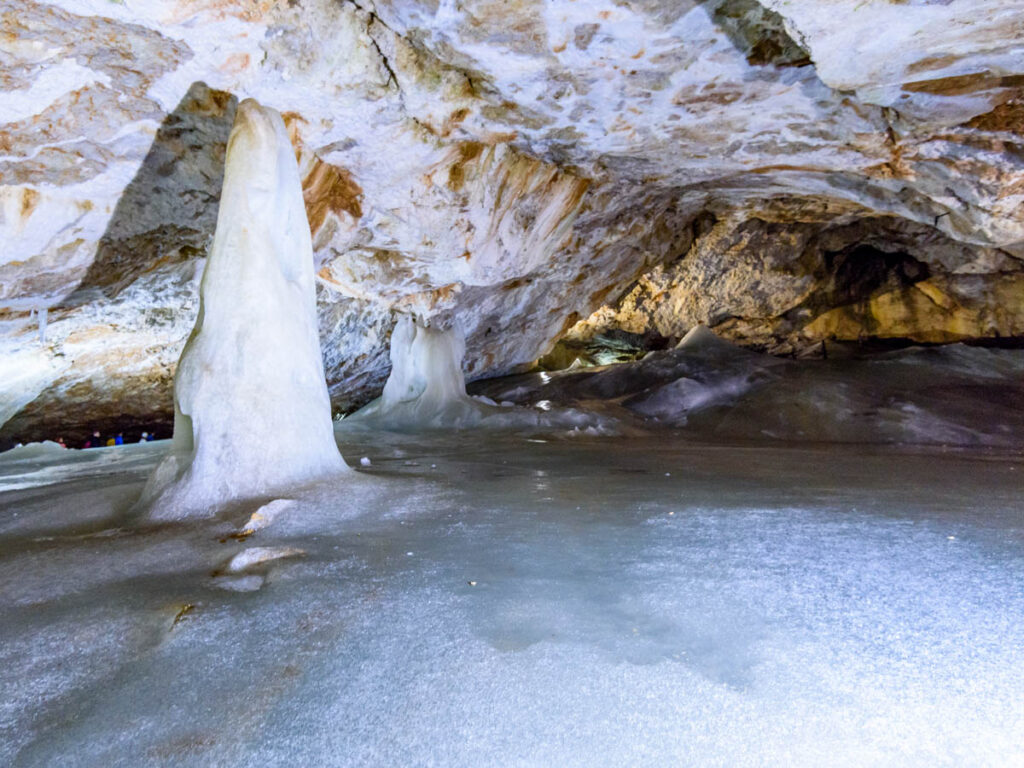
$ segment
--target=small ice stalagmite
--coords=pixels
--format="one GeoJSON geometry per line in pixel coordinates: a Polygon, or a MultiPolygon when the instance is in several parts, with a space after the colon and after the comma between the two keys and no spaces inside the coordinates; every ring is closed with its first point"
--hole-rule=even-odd
{"type": "Polygon", "coordinates": [[[318,334],[311,239],[295,157],[280,114],[249,99],[240,103],[228,144],[223,188],[214,239],[200,288],[200,309],[196,325],[180,359],[175,380],[175,424],[171,454],[154,470],[140,502],[152,520],[214,515],[218,506],[240,499],[269,495],[282,489],[347,470],[335,444],[318,334]]]}
{"type": "Polygon", "coordinates": [[[46,341],[46,335],[48,316],[48,307],[42,306],[37,310],[38,328],[40,343],[45,345],[46,341]]]}
{"type": "Polygon", "coordinates": [[[465,427],[475,425],[498,410],[467,395],[461,364],[465,349],[465,342],[459,328],[440,329],[416,323],[410,316],[403,316],[398,322],[391,336],[390,355],[392,370],[380,398],[350,417],[352,421],[378,427],[400,429],[465,427]]]}

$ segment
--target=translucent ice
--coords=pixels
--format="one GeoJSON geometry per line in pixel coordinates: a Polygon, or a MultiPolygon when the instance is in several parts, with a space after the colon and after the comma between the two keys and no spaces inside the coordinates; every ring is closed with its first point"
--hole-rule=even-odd
{"type": "Polygon", "coordinates": [[[46,341],[46,334],[48,315],[48,308],[44,306],[37,309],[38,325],[40,343],[45,345],[46,341]]]}
{"type": "Polygon", "coordinates": [[[344,446],[346,455],[372,457],[374,470],[298,490],[287,514],[241,542],[227,537],[228,522],[214,518],[179,526],[144,527],[117,515],[119,499],[138,492],[144,475],[132,469],[152,444],[107,451],[62,451],[48,486],[0,492],[0,765],[34,768],[317,766],[587,766],[810,766],[998,767],[1018,765],[1023,736],[1024,628],[1024,464],[1019,453],[896,447],[700,444],[668,434],[620,440],[541,441],[468,430],[410,435],[371,432],[344,446]],[[111,457],[104,476],[81,476],[76,464],[97,453],[111,457]]]}
{"type": "Polygon", "coordinates": [[[447,329],[426,326],[405,315],[397,324],[392,334],[390,352],[392,371],[380,397],[343,422],[343,429],[352,425],[401,431],[469,428],[539,430],[588,429],[607,433],[616,430],[615,421],[595,413],[586,413],[570,408],[551,409],[550,404],[540,403],[530,408],[501,407],[488,397],[467,395],[461,360],[465,351],[464,337],[457,326],[447,329]]]}
{"type": "Polygon", "coordinates": [[[387,428],[427,428],[460,427],[475,425],[493,412],[493,408],[467,395],[461,364],[465,349],[464,337],[458,327],[441,329],[421,324],[404,315],[398,322],[391,336],[390,355],[392,370],[380,398],[357,413],[356,421],[387,428]]]}
{"type": "Polygon", "coordinates": [[[3,453],[0,457],[0,461],[5,465],[12,461],[32,460],[42,457],[62,455],[67,449],[55,442],[47,440],[23,445],[19,445],[12,449],[3,453]]]}
{"type": "Polygon", "coordinates": [[[212,514],[218,505],[313,480],[346,469],[335,444],[317,329],[311,240],[294,153],[280,114],[250,99],[240,103],[228,145],[224,183],[214,240],[201,285],[199,318],[179,363],[175,381],[175,429],[171,453],[153,474],[141,500],[152,519],[171,519],[212,514]]]}

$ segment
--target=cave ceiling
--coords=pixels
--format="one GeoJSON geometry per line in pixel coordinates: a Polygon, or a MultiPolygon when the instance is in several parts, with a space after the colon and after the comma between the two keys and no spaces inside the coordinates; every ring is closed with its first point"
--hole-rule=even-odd
{"type": "Polygon", "coordinates": [[[0,1],[0,188],[4,247],[0,264],[0,437],[39,436],[100,421],[162,422],[170,415],[173,369],[197,312],[197,285],[216,217],[227,136],[238,100],[251,96],[283,113],[295,145],[314,242],[322,346],[334,408],[347,411],[378,393],[388,370],[387,340],[399,312],[463,328],[467,337],[466,373],[475,378],[520,370],[546,352],[559,337],[616,326],[677,336],[695,322],[718,324],[740,341],[787,351],[829,337],[871,332],[926,342],[1024,334],[1024,2],[1009,0],[724,0],[553,1],[123,0],[0,1]],[[853,258],[869,266],[845,269],[860,289],[876,262],[892,269],[854,297],[836,271],[853,258]]]}

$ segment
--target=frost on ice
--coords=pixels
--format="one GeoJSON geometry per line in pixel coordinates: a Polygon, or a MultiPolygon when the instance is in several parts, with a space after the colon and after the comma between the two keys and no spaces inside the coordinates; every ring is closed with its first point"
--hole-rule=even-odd
{"type": "Polygon", "coordinates": [[[228,145],[223,188],[215,235],[200,289],[200,311],[195,328],[181,356],[175,379],[175,425],[171,454],[154,471],[140,501],[154,520],[211,515],[219,504],[261,495],[346,470],[335,443],[317,330],[312,248],[296,161],[280,114],[250,99],[240,103],[228,145]]]}

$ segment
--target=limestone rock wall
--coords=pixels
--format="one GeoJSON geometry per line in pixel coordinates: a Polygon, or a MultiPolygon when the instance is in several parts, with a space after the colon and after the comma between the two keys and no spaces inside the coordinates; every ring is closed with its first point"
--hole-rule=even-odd
{"type": "Polygon", "coordinates": [[[643,2],[354,0],[0,0],[0,410],[0,442],[112,424],[155,423],[169,415],[172,368],[194,318],[196,282],[215,218],[226,133],[238,99],[251,95],[285,114],[301,166],[317,261],[322,344],[335,409],[348,410],[377,393],[387,373],[387,339],[398,311],[464,327],[470,376],[498,374],[527,365],[602,305],[618,313],[618,299],[639,280],[666,281],[667,308],[646,313],[682,326],[690,317],[758,315],[733,335],[767,346],[808,341],[886,322],[910,338],[927,326],[935,339],[1018,333],[1016,273],[1024,252],[1023,1],[647,0],[643,2]],[[877,251],[894,252],[882,239],[896,229],[941,244],[952,261],[941,269],[924,249],[897,249],[930,266],[928,279],[861,298],[859,305],[814,306],[813,319],[767,330],[759,318],[785,316],[830,278],[809,254],[831,250],[864,255],[852,234],[841,246],[808,245],[847,225],[857,227],[877,251]],[[765,250],[757,221],[770,222],[774,246],[765,250]],[[44,342],[30,312],[48,308],[44,342]],[[714,216],[713,239],[700,228],[714,216]]]}
{"type": "Polygon", "coordinates": [[[998,343],[1024,336],[1024,261],[1003,250],[960,244],[930,227],[891,217],[858,218],[850,222],[775,221],[767,218],[734,217],[717,222],[675,261],[659,265],[640,277],[625,294],[570,329],[564,340],[571,346],[580,346],[603,334],[618,330],[676,342],[697,324],[711,327],[721,337],[778,354],[819,353],[821,341],[890,341],[936,343],[976,340],[998,343]]]}

